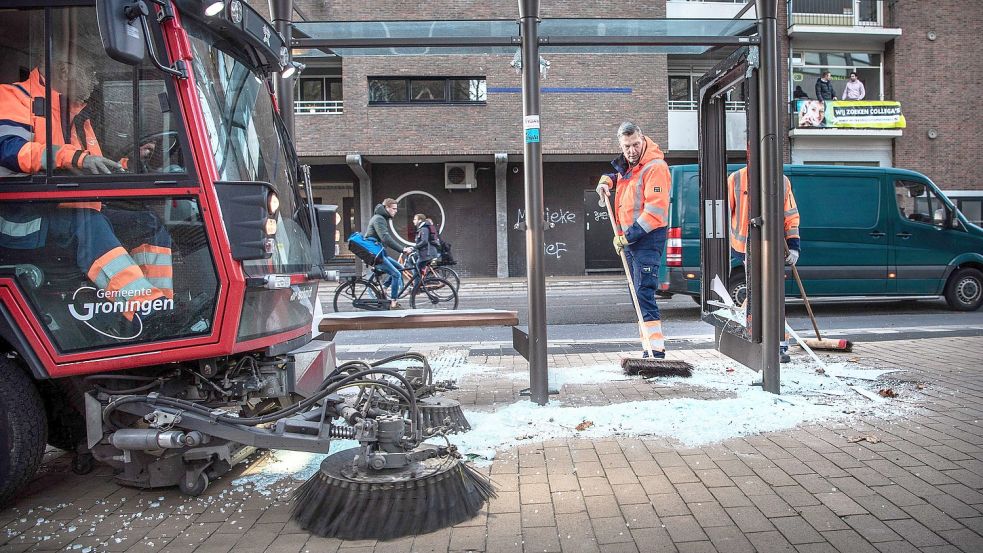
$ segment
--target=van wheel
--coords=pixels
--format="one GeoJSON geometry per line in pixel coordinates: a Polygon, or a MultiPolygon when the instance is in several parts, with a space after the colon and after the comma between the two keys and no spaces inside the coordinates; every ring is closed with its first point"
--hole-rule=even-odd
{"type": "Polygon", "coordinates": [[[743,305],[747,298],[747,285],[744,274],[743,272],[733,274],[729,282],[728,291],[736,305],[743,305]]]}
{"type": "Polygon", "coordinates": [[[978,309],[983,302],[983,273],[973,268],[964,268],[956,271],[948,280],[945,291],[945,295],[948,305],[953,309],[961,311],[973,311],[978,309]]]}
{"type": "Polygon", "coordinates": [[[36,388],[27,374],[10,359],[0,357],[0,506],[33,477],[41,462],[45,448],[47,433],[47,420],[43,404],[36,388]]]}

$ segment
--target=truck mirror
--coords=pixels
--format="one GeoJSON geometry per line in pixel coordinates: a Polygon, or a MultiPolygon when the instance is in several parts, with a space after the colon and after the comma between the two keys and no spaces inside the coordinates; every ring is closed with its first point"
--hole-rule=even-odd
{"type": "Polygon", "coordinates": [[[316,204],[314,207],[316,212],[318,237],[321,247],[323,262],[327,262],[334,258],[336,251],[337,244],[336,237],[337,214],[338,206],[334,205],[328,205],[316,204]]]}
{"type": "Polygon", "coordinates": [[[108,56],[112,59],[130,65],[140,65],[145,57],[145,39],[140,15],[146,16],[148,8],[145,3],[128,0],[98,0],[96,8],[97,20],[101,39],[108,56]]]}
{"type": "Polygon", "coordinates": [[[277,205],[279,203],[272,185],[264,182],[236,181],[221,181],[214,182],[231,248],[232,258],[238,260],[247,260],[268,259],[272,257],[275,245],[277,205]]]}

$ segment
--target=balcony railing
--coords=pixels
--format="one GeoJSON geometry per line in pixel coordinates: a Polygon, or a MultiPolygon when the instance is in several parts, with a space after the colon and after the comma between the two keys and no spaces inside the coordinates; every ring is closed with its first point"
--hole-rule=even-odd
{"type": "Polygon", "coordinates": [[[294,108],[295,114],[342,114],[344,101],[294,101],[294,108]]]}
{"type": "MultiPolygon", "coordinates": [[[[696,111],[698,108],[698,101],[674,101],[670,100],[668,103],[668,107],[669,111],[696,111]]],[[[727,101],[725,105],[725,111],[745,111],[745,102],[741,101],[727,101]]]]}
{"type": "Polygon", "coordinates": [[[842,27],[893,27],[893,16],[895,0],[788,0],[789,26],[800,25],[808,25],[842,27]]]}

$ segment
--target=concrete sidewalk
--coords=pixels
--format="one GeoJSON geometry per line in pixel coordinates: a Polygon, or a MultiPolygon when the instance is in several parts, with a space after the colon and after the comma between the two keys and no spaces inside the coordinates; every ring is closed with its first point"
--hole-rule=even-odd
{"type": "MultiPolygon", "coordinates": [[[[202,498],[185,498],[174,489],[142,491],[118,487],[104,468],[82,478],[69,472],[70,456],[52,450],[41,473],[13,507],[0,512],[0,551],[100,551],[451,552],[538,552],[769,551],[824,552],[983,551],[983,344],[983,338],[938,338],[907,341],[863,343],[840,358],[871,367],[897,367],[905,370],[885,376],[883,385],[898,392],[905,416],[891,419],[862,410],[850,417],[689,448],[664,437],[622,435],[592,439],[574,437],[529,443],[499,452],[487,470],[498,487],[498,495],[477,518],[453,528],[389,542],[346,542],[309,536],[289,520],[288,489],[299,484],[286,479],[264,494],[252,486],[233,485],[235,478],[263,463],[262,456],[213,484],[202,498]]],[[[551,402],[573,407],[612,406],[645,399],[701,400],[718,398],[722,392],[697,386],[633,377],[598,383],[564,385],[551,402]]],[[[461,401],[467,412],[494,410],[520,401],[519,392],[527,384],[514,376],[527,369],[524,359],[510,355],[471,356],[464,360],[486,370],[460,379],[461,388],[448,395],[461,401]]],[[[555,374],[617,361],[618,353],[552,354],[549,361],[555,374]]],[[[695,362],[720,359],[714,350],[674,350],[671,356],[695,362]]],[[[731,423],[707,419],[706,425],[731,423]]]]}

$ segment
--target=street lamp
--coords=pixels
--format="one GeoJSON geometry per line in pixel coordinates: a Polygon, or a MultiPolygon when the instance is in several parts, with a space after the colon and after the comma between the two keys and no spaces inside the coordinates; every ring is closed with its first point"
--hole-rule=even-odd
{"type": "MultiPolygon", "coordinates": [[[[522,75],[522,67],[521,50],[517,50],[509,65],[514,68],[518,75],[522,75]]],[[[540,55],[539,60],[540,77],[545,79],[551,66],[551,62],[540,55]]]]}

